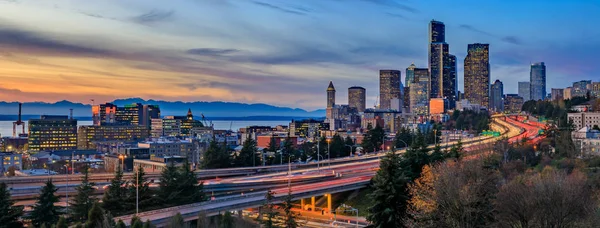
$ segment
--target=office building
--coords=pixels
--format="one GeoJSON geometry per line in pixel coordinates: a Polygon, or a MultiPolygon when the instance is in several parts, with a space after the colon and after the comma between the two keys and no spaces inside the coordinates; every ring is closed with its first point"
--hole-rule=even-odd
{"type": "Polygon", "coordinates": [[[348,103],[349,107],[354,108],[359,112],[363,112],[366,108],[366,92],[365,88],[357,86],[353,86],[353,87],[348,88],[348,103]]]}
{"type": "Polygon", "coordinates": [[[524,99],[524,101],[532,100],[530,98],[530,82],[518,82],[518,95],[524,99]]]}
{"type": "Polygon", "coordinates": [[[592,88],[592,84],[591,80],[580,80],[582,81],[574,82],[573,85],[571,92],[571,96],[574,97],[586,97],[588,93],[592,88]]]}
{"type": "Polygon", "coordinates": [[[319,137],[321,131],[328,131],[330,128],[329,124],[322,121],[311,119],[302,120],[298,121],[294,120],[289,124],[289,128],[290,136],[294,136],[311,140],[319,137]]]}
{"type": "Polygon", "coordinates": [[[446,108],[454,108],[457,97],[456,57],[449,54],[449,46],[445,40],[445,26],[443,22],[432,20],[429,25],[429,51],[428,56],[429,62],[430,84],[429,88],[430,98],[446,98],[448,101],[446,108]]]}
{"type": "Polygon", "coordinates": [[[451,109],[455,108],[456,102],[458,99],[458,87],[457,74],[456,57],[453,55],[449,54],[444,57],[444,64],[442,88],[442,98],[446,99],[447,103],[445,109],[451,109]]]}
{"type": "Polygon", "coordinates": [[[530,75],[530,100],[545,100],[547,94],[546,87],[546,67],[543,61],[538,63],[531,64],[530,75]]]}
{"type": "Polygon", "coordinates": [[[447,100],[443,98],[431,98],[429,104],[429,114],[432,115],[442,114],[445,113],[446,110],[445,109],[447,100]]]}
{"type": "Polygon", "coordinates": [[[329,83],[329,85],[326,91],[327,91],[327,108],[331,108],[335,106],[335,93],[336,91],[332,82],[331,80],[329,83]]]}
{"type": "Polygon", "coordinates": [[[480,105],[484,107],[489,107],[489,93],[490,75],[489,52],[489,44],[484,44],[476,43],[468,45],[468,53],[464,61],[464,97],[471,103],[480,105]]]}
{"type": "Polygon", "coordinates": [[[116,114],[117,106],[111,103],[106,103],[104,104],[96,105],[92,106],[92,110],[93,124],[94,125],[98,126],[110,124],[115,124],[116,122],[116,114]]]}
{"type": "Polygon", "coordinates": [[[578,130],[584,127],[592,128],[597,125],[598,126],[600,126],[600,112],[579,112],[575,113],[568,113],[568,120],[574,124],[575,130],[578,130]]]}
{"type": "Polygon", "coordinates": [[[401,72],[397,70],[380,70],[380,109],[391,109],[391,100],[395,98],[401,99],[401,93],[400,89],[401,81],[400,83],[401,72]]]}
{"type": "Polygon", "coordinates": [[[42,115],[40,119],[30,119],[28,122],[29,133],[28,142],[28,150],[36,152],[39,151],[48,151],[71,150],[77,149],[77,120],[65,116],[42,115]]]}
{"type": "Polygon", "coordinates": [[[517,94],[506,94],[504,101],[504,111],[510,113],[516,113],[520,112],[522,107],[524,103],[524,99],[517,94]]]}
{"type": "Polygon", "coordinates": [[[424,116],[428,115],[429,111],[429,85],[430,87],[428,70],[424,68],[417,68],[414,70],[415,74],[414,80],[411,84],[411,86],[409,89],[410,107],[410,111],[413,115],[424,116]]]}
{"type": "Polygon", "coordinates": [[[489,109],[498,112],[502,112],[504,109],[504,100],[503,102],[504,96],[503,84],[501,81],[497,80],[491,85],[490,98],[490,104],[489,109]]]}
{"type": "Polygon", "coordinates": [[[563,100],[564,98],[564,89],[558,88],[552,88],[551,91],[551,100],[555,101],[558,100],[563,100]]]}
{"type": "Polygon", "coordinates": [[[77,148],[81,150],[91,150],[96,148],[96,143],[101,142],[117,141],[120,142],[134,142],[143,140],[149,138],[150,134],[149,133],[150,130],[145,126],[123,125],[111,125],[105,126],[101,125],[99,126],[93,125],[95,126],[80,126],[78,130],[77,144],[77,148]]]}
{"type": "Polygon", "coordinates": [[[413,82],[415,77],[415,72],[416,66],[413,62],[407,69],[406,67],[405,78],[405,85],[406,87],[410,87],[411,83],[413,82]]]}
{"type": "Polygon", "coordinates": [[[151,123],[151,119],[156,118],[160,118],[160,108],[156,105],[143,105],[139,103],[133,103],[135,104],[126,105],[122,107],[117,107],[115,116],[116,124],[121,125],[133,125],[150,127],[151,123]]]}
{"type": "Polygon", "coordinates": [[[156,138],[164,136],[167,137],[191,137],[194,129],[205,127],[200,120],[195,120],[191,110],[190,108],[186,116],[166,116],[161,119],[152,118],[151,130],[150,132],[152,137],[156,138]]]}
{"type": "Polygon", "coordinates": [[[199,151],[196,150],[194,144],[189,140],[170,140],[163,138],[158,138],[151,141],[142,142],[138,143],[137,148],[143,148],[148,149],[148,152],[152,158],[152,156],[160,157],[179,156],[188,158],[191,163],[199,163],[199,151]]]}

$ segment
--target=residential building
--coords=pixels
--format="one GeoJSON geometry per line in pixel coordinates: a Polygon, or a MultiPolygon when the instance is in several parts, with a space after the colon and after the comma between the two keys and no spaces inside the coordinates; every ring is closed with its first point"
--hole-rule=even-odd
{"type": "Polygon", "coordinates": [[[572,87],[568,87],[564,89],[563,94],[563,99],[567,100],[568,99],[572,99],[573,97],[572,93],[573,89],[572,87]]]}
{"type": "Polygon", "coordinates": [[[592,82],[590,90],[590,95],[595,98],[600,98],[600,82],[592,82]]]}
{"type": "Polygon", "coordinates": [[[391,109],[391,100],[395,98],[401,99],[401,93],[400,89],[401,81],[400,83],[401,72],[397,70],[380,70],[380,109],[391,109]]]}
{"type": "Polygon", "coordinates": [[[577,113],[568,113],[568,120],[573,122],[575,129],[580,129],[584,127],[593,128],[595,125],[600,126],[600,112],[579,112],[577,113]]]}
{"type": "Polygon", "coordinates": [[[530,97],[531,93],[530,92],[530,82],[518,82],[518,96],[522,97],[525,100],[523,101],[527,101],[531,100],[530,97]]]}
{"type": "Polygon", "coordinates": [[[114,141],[118,141],[131,142],[140,141],[149,138],[150,134],[149,133],[150,130],[145,126],[123,125],[95,125],[93,126],[80,126],[78,130],[77,144],[77,148],[81,150],[85,150],[96,149],[96,142],[114,141]]]}
{"type": "Polygon", "coordinates": [[[551,100],[555,101],[559,100],[563,100],[564,98],[564,89],[560,88],[552,88],[551,91],[551,100]]]}
{"type": "Polygon", "coordinates": [[[504,101],[504,111],[510,113],[516,113],[520,112],[524,103],[524,99],[517,94],[506,94],[504,101]]]}
{"type": "Polygon", "coordinates": [[[72,150],[77,148],[77,120],[69,118],[68,116],[42,115],[40,119],[30,119],[28,122],[29,133],[28,142],[28,150],[36,152],[46,150],[50,151],[59,150],[72,150]]]}
{"type": "Polygon", "coordinates": [[[490,101],[490,110],[492,110],[498,112],[502,112],[504,109],[504,95],[503,84],[500,80],[496,80],[491,86],[490,101]]]}
{"type": "Polygon", "coordinates": [[[546,67],[543,61],[538,63],[532,63],[530,71],[530,100],[545,100],[546,94],[547,94],[546,87],[546,67]]]}
{"type": "Polygon", "coordinates": [[[290,136],[298,137],[303,138],[310,140],[315,139],[319,137],[321,131],[328,131],[330,128],[329,124],[322,121],[311,119],[302,120],[298,121],[294,120],[289,124],[289,128],[290,136]]]}
{"type": "Polygon", "coordinates": [[[0,158],[2,161],[2,163],[0,163],[0,170],[2,174],[3,174],[9,171],[10,167],[14,167],[15,170],[22,170],[22,156],[21,154],[13,153],[0,152],[0,158]]]}
{"type": "Polygon", "coordinates": [[[480,105],[484,107],[489,107],[489,94],[490,75],[489,52],[489,44],[484,44],[476,43],[468,45],[468,53],[464,61],[464,97],[471,103],[480,105]]]}
{"type": "Polygon", "coordinates": [[[348,106],[352,108],[357,108],[355,109],[359,112],[363,112],[366,108],[366,92],[365,88],[357,86],[353,86],[353,87],[348,88],[348,106]]]}

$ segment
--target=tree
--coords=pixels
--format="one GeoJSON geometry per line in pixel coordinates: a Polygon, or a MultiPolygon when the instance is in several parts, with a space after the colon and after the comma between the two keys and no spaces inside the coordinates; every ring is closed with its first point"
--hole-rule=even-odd
{"type": "Polygon", "coordinates": [[[412,144],[412,141],[413,135],[410,131],[410,130],[404,127],[402,127],[397,133],[394,139],[394,144],[396,148],[403,148],[407,147],[412,144]]]}
{"type": "Polygon", "coordinates": [[[144,225],[142,221],[138,219],[138,220],[135,221],[131,226],[131,228],[143,228],[144,225]]]}
{"type": "Polygon", "coordinates": [[[404,174],[400,166],[400,156],[397,154],[389,152],[380,160],[380,168],[372,180],[373,192],[368,196],[372,198],[374,203],[369,209],[369,214],[366,219],[371,222],[373,226],[378,228],[391,227],[403,227],[403,221],[406,216],[406,209],[408,197],[407,184],[409,180],[404,174]]]}
{"type": "Polygon", "coordinates": [[[205,211],[200,211],[200,213],[198,215],[197,228],[208,228],[209,226],[209,221],[208,219],[205,211]]]}
{"type": "Polygon", "coordinates": [[[372,125],[369,123],[367,126],[367,130],[365,134],[361,143],[361,147],[362,147],[364,152],[368,152],[372,151],[375,152],[376,148],[373,142],[372,137],[373,139],[372,132],[372,125]]]}
{"type": "Polygon", "coordinates": [[[405,171],[405,175],[412,181],[419,177],[423,166],[430,163],[430,158],[428,145],[425,142],[425,138],[422,134],[418,134],[410,147],[406,151],[402,156],[402,159],[400,163],[401,167],[405,171]]]}
{"type": "Polygon", "coordinates": [[[450,150],[446,155],[445,157],[448,158],[458,160],[462,157],[463,151],[462,143],[460,139],[457,143],[452,146],[450,150]]]}
{"type": "Polygon", "coordinates": [[[133,179],[130,184],[128,184],[126,197],[125,201],[127,202],[127,211],[131,211],[135,210],[136,204],[136,196],[139,203],[139,208],[142,209],[152,205],[154,202],[153,194],[149,186],[150,183],[146,179],[144,170],[142,166],[138,166],[137,170],[133,179]],[[139,186],[139,188],[136,187],[139,186]]]}
{"type": "Polygon", "coordinates": [[[351,155],[355,150],[355,143],[353,139],[349,136],[347,136],[344,140],[344,144],[347,146],[344,146],[344,154],[346,154],[351,155]]]}
{"type": "Polygon", "coordinates": [[[216,140],[212,140],[209,145],[208,149],[204,152],[201,166],[205,169],[209,169],[228,168],[231,164],[231,157],[228,149],[226,145],[219,145],[216,140]]]}
{"type": "Polygon", "coordinates": [[[83,175],[80,185],[76,187],[77,193],[73,200],[71,204],[72,214],[73,218],[78,221],[83,221],[87,220],[87,216],[92,207],[97,200],[93,195],[95,190],[93,187],[96,185],[92,182],[89,182],[89,167],[86,166],[82,171],[83,175]]]}
{"type": "Polygon", "coordinates": [[[151,224],[150,220],[148,220],[144,223],[143,228],[152,228],[155,227],[151,224]]]}
{"type": "Polygon", "coordinates": [[[185,223],[183,216],[179,213],[178,212],[175,216],[170,219],[169,224],[167,227],[170,228],[183,228],[185,223]]]}
{"type": "Polygon", "coordinates": [[[38,198],[31,212],[28,217],[31,221],[34,226],[39,227],[43,225],[49,227],[52,225],[57,223],[59,218],[60,212],[60,207],[53,205],[58,202],[59,202],[59,198],[55,194],[58,190],[54,184],[53,184],[51,179],[48,179],[45,185],[42,189],[38,198]]]}
{"type": "Polygon", "coordinates": [[[120,164],[115,173],[114,177],[111,181],[111,183],[107,190],[105,190],[104,195],[102,201],[102,205],[103,209],[112,213],[112,214],[119,215],[123,214],[125,212],[125,208],[124,204],[126,197],[126,193],[125,182],[123,179],[123,173],[121,169],[120,164]]]}
{"type": "Polygon", "coordinates": [[[422,168],[421,176],[408,186],[410,198],[408,209],[409,218],[408,222],[410,227],[436,227],[436,219],[434,213],[437,207],[436,196],[434,182],[435,177],[432,171],[432,166],[427,165],[422,168]]]}
{"type": "Polygon", "coordinates": [[[99,204],[100,203],[94,203],[91,209],[88,214],[86,224],[85,222],[85,227],[88,228],[105,227],[104,211],[99,204]]]}
{"type": "Polygon", "coordinates": [[[56,228],[68,228],[68,226],[67,222],[65,218],[61,216],[58,221],[55,227],[56,228]]]}
{"type": "Polygon", "coordinates": [[[160,180],[158,193],[158,197],[164,204],[171,205],[176,202],[176,200],[182,190],[178,189],[179,183],[179,179],[178,181],[179,176],[177,168],[173,162],[171,162],[162,170],[160,180]]]}
{"type": "Polygon", "coordinates": [[[203,182],[199,183],[197,178],[194,172],[190,168],[190,163],[186,159],[184,163],[180,168],[178,175],[179,176],[178,181],[177,192],[182,193],[176,201],[178,205],[185,204],[200,202],[205,200],[205,196],[203,190],[203,182]]]}
{"type": "Polygon", "coordinates": [[[335,134],[330,140],[330,143],[329,148],[331,151],[329,156],[331,157],[329,158],[337,158],[343,156],[348,156],[349,154],[350,153],[346,154],[343,152],[345,149],[345,143],[341,136],[339,134],[335,134]]]}
{"type": "Polygon", "coordinates": [[[10,192],[7,187],[6,183],[2,182],[0,185],[0,224],[8,228],[18,228],[23,226],[19,219],[23,214],[23,206],[14,206],[14,202],[11,198],[10,192]]]}
{"type": "Polygon", "coordinates": [[[116,225],[115,227],[118,228],[127,228],[127,227],[123,221],[121,220],[119,220],[116,225]]]}
{"type": "Polygon", "coordinates": [[[241,150],[237,156],[235,157],[234,162],[236,167],[246,167],[255,166],[257,162],[260,162],[260,158],[257,155],[258,150],[256,141],[250,137],[246,137],[248,138],[244,141],[243,146],[241,150]]]}
{"type": "Polygon", "coordinates": [[[259,216],[260,221],[259,222],[264,225],[265,228],[271,228],[275,227],[274,220],[274,219],[278,214],[279,213],[275,210],[274,205],[272,202],[273,198],[273,192],[269,190],[266,194],[265,198],[265,202],[262,207],[261,209],[261,213],[259,216]],[[266,215],[266,219],[263,218],[263,214],[266,215]]]}
{"type": "Polygon", "coordinates": [[[227,210],[223,216],[222,215],[220,226],[222,228],[234,228],[234,221],[232,216],[230,212],[228,211],[227,210]]]}
{"type": "Polygon", "coordinates": [[[384,150],[383,146],[384,142],[385,132],[383,128],[378,123],[371,131],[371,138],[370,138],[374,147],[378,149],[384,150]]]}
{"type": "Polygon", "coordinates": [[[291,189],[292,188],[288,189],[288,194],[286,197],[284,204],[284,214],[285,212],[284,219],[284,223],[286,228],[294,228],[298,227],[298,225],[296,221],[296,214],[292,211],[293,207],[292,200],[291,189]]]}

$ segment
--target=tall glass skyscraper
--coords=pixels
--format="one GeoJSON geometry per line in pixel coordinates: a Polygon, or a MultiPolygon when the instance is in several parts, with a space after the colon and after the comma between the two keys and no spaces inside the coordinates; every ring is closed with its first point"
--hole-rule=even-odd
{"type": "Polygon", "coordinates": [[[380,109],[391,109],[391,100],[395,98],[401,99],[401,93],[400,89],[401,81],[400,82],[401,72],[398,70],[380,70],[380,109]]]}
{"type": "Polygon", "coordinates": [[[353,87],[348,88],[348,103],[349,107],[356,108],[358,112],[364,112],[366,108],[366,92],[365,88],[357,86],[353,86],[353,87]]]}
{"type": "Polygon", "coordinates": [[[445,26],[443,22],[432,20],[429,25],[429,63],[430,83],[429,90],[430,98],[446,98],[448,101],[448,108],[454,108],[457,94],[456,65],[456,57],[449,54],[449,46],[445,41],[445,26]]]}
{"type": "Polygon", "coordinates": [[[468,45],[468,53],[464,61],[464,96],[471,104],[478,104],[484,107],[489,107],[490,66],[489,61],[489,44],[484,44],[477,43],[468,45]]]}
{"type": "Polygon", "coordinates": [[[530,99],[535,100],[543,100],[547,97],[546,84],[546,67],[543,61],[538,63],[531,64],[530,77],[530,99]]]}
{"type": "Polygon", "coordinates": [[[518,82],[518,95],[523,98],[524,101],[528,101],[531,100],[530,97],[530,82],[518,82]]]}
{"type": "Polygon", "coordinates": [[[407,69],[406,67],[405,78],[405,85],[406,87],[410,87],[411,84],[414,80],[414,70],[416,67],[414,63],[412,63],[407,69]]]}
{"type": "Polygon", "coordinates": [[[504,107],[503,96],[504,96],[503,91],[503,84],[500,80],[496,80],[491,86],[491,94],[490,109],[495,110],[493,111],[499,112],[503,111],[504,107]]]}

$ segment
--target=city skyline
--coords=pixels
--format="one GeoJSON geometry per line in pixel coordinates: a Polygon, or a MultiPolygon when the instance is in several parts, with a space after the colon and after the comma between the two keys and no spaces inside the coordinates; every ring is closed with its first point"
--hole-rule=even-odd
{"type": "MultiPolygon", "coordinates": [[[[150,99],[196,101],[225,101],[274,104],[314,110],[323,108],[322,84],[333,81],[342,89],[357,85],[367,89],[367,106],[373,104],[378,93],[378,70],[383,69],[405,70],[413,61],[417,67],[427,67],[428,32],[427,24],[432,18],[446,24],[445,41],[452,46],[451,53],[457,56],[458,91],[463,89],[463,60],[468,43],[490,43],[494,48],[490,53],[491,81],[498,79],[506,84],[506,93],[516,93],[517,81],[528,76],[530,63],[545,62],[547,67],[547,89],[568,87],[571,81],[597,78],[599,42],[589,37],[599,37],[599,31],[584,28],[585,24],[598,19],[592,16],[600,7],[594,1],[527,3],[511,1],[490,4],[490,9],[470,11],[442,1],[434,3],[384,1],[321,1],[290,2],[282,1],[174,1],[166,9],[161,1],[107,1],[91,3],[63,1],[44,2],[22,0],[18,1],[0,1],[0,63],[4,66],[0,73],[0,101],[38,101],[53,102],[63,100],[87,103],[93,98],[99,103],[118,98],[139,97],[150,99]],[[374,18],[345,17],[358,10],[374,18]],[[210,11],[224,11],[236,16],[224,18],[210,11]],[[529,9],[533,7],[549,13],[538,13],[533,17],[529,9]],[[566,31],[560,35],[551,31],[566,31]]],[[[340,90],[338,103],[346,103],[346,90],[340,90]]]]}

